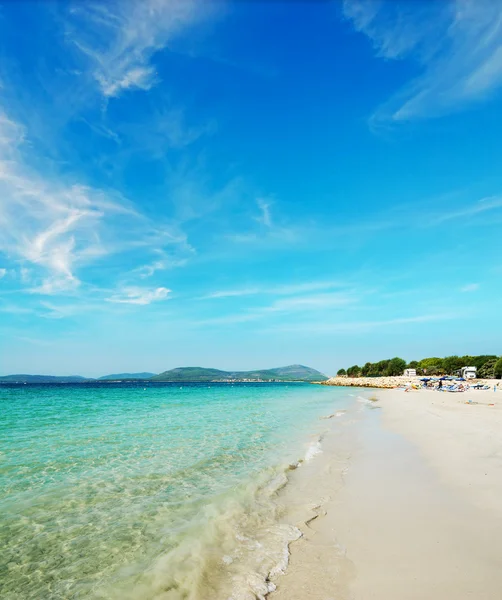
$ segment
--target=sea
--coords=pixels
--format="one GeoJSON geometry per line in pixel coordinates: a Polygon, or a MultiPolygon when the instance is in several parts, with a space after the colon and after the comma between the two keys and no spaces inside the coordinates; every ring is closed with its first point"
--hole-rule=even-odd
{"type": "Polygon", "coordinates": [[[330,420],[325,418],[349,402],[344,388],[295,383],[157,384],[135,383],[0,385],[0,597],[4,600],[214,600],[252,600],[265,597],[274,587],[269,578],[287,568],[289,544],[301,534],[287,519],[280,490],[288,484],[288,474],[322,452],[322,436],[330,420]]]}

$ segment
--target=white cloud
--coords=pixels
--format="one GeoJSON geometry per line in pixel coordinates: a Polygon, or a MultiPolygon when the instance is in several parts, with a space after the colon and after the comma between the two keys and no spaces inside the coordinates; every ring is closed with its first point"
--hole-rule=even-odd
{"type": "MultiPolygon", "coordinates": [[[[128,140],[136,152],[145,153],[156,159],[165,159],[167,149],[181,149],[190,145],[203,136],[213,134],[217,128],[216,121],[211,120],[195,125],[188,125],[184,109],[178,108],[169,108],[165,107],[150,110],[148,118],[137,121],[120,123],[117,127],[118,132],[128,140]]],[[[107,136],[107,131],[102,134],[107,136]]]]}
{"type": "Polygon", "coordinates": [[[111,97],[116,96],[123,91],[132,88],[137,88],[146,91],[153,87],[156,77],[155,71],[151,68],[138,67],[132,69],[124,75],[121,79],[114,81],[108,81],[102,76],[98,76],[98,81],[100,82],[104,95],[111,97]]]}
{"type": "Polygon", "coordinates": [[[151,62],[153,55],[168,46],[176,37],[209,18],[215,11],[214,3],[197,0],[116,0],[105,3],[85,3],[77,5],[72,11],[75,28],[73,32],[69,35],[70,39],[88,60],[91,74],[105,97],[117,97],[125,90],[132,89],[148,90],[156,83],[157,76],[151,62]]]}
{"type": "Polygon", "coordinates": [[[273,286],[256,286],[237,289],[220,290],[207,294],[199,299],[215,299],[233,297],[256,295],[293,295],[311,291],[330,289],[343,286],[343,284],[337,281],[314,281],[302,283],[273,286]]]}
{"type": "Polygon", "coordinates": [[[22,283],[29,283],[31,279],[32,275],[32,274],[31,270],[25,267],[21,267],[19,271],[19,276],[21,280],[22,283]]]}
{"type": "Polygon", "coordinates": [[[17,123],[9,119],[5,113],[0,110],[0,151],[6,152],[17,146],[24,141],[24,128],[17,123]]]}
{"type": "Polygon", "coordinates": [[[383,320],[351,321],[343,320],[345,321],[336,322],[325,320],[319,322],[304,321],[274,326],[273,330],[278,331],[305,332],[315,334],[319,333],[330,334],[340,332],[355,333],[369,331],[378,328],[384,327],[391,328],[395,326],[433,322],[438,322],[458,319],[466,315],[455,313],[446,313],[444,314],[429,314],[383,320]]]}
{"type": "Polygon", "coordinates": [[[37,346],[47,347],[53,345],[53,342],[51,341],[40,339],[24,336],[15,336],[15,339],[24,342],[37,346]]]}
{"type": "Polygon", "coordinates": [[[147,305],[155,301],[165,300],[172,291],[164,287],[160,287],[151,289],[135,287],[128,287],[121,290],[120,293],[114,295],[106,299],[109,302],[125,304],[143,305],[147,305]]]}
{"type": "Polygon", "coordinates": [[[27,307],[23,307],[16,304],[12,304],[2,303],[0,306],[0,312],[18,315],[34,314],[35,310],[31,308],[27,307]]]}
{"type": "Polygon", "coordinates": [[[480,287],[478,283],[473,283],[463,286],[461,289],[462,292],[473,292],[478,290],[479,288],[480,287]]]}
{"type": "Polygon", "coordinates": [[[0,279],[2,279],[7,273],[7,269],[4,268],[0,268],[0,279]]]}
{"type": "Polygon", "coordinates": [[[0,251],[21,263],[21,280],[31,285],[30,293],[52,294],[76,290],[81,282],[76,273],[77,269],[109,254],[119,252],[127,248],[156,247],[167,245],[186,246],[186,236],[172,227],[163,227],[161,223],[153,223],[137,212],[128,201],[115,192],[106,192],[83,185],[70,183],[53,176],[42,176],[39,171],[31,168],[23,153],[25,134],[23,127],[7,118],[6,114],[0,113],[0,251]]]}
{"type": "Polygon", "coordinates": [[[198,323],[200,325],[209,325],[228,324],[258,320],[280,313],[286,314],[299,313],[307,317],[312,314],[316,314],[321,311],[328,309],[333,309],[357,303],[359,298],[352,292],[345,293],[331,293],[312,295],[297,296],[289,298],[282,298],[275,301],[268,305],[251,308],[245,311],[234,314],[229,314],[219,317],[212,318],[198,323]]]}
{"type": "Polygon", "coordinates": [[[372,124],[409,121],[413,119],[439,116],[462,108],[469,103],[485,98],[502,85],[502,4],[491,0],[453,0],[449,2],[396,2],[388,0],[344,0],[343,11],[346,18],[351,21],[355,29],[368,37],[374,46],[377,56],[386,59],[412,59],[420,65],[422,73],[410,82],[374,114],[372,124]]]}
{"type": "Polygon", "coordinates": [[[272,203],[260,197],[257,201],[258,206],[262,213],[261,217],[257,218],[258,221],[268,228],[272,227],[272,220],[270,208],[272,203]]]}
{"type": "Polygon", "coordinates": [[[210,293],[200,298],[201,299],[216,299],[233,297],[237,297],[253,295],[261,293],[260,288],[242,288],[244,289],[226,290],[222,290],[210,293]]]}
{"type": "Polygon", "coordinates": [[[321,310],[327,308],[335,308],[356,302],[355,296],[343,293],[326,293],[324,294],[301,296],[277,300],[271,306],[261,309],[265,312],[287,312],[308,310],[321,310]]]}
{"type": "Polygon", "coordinates": [[[345,284],[339,281],[311,281],[297,284],[287,284],[270,288],[271,293],[287,295],[292,294],[299,294],[305,292],[343,287],[345,284]]]}
{"type": "Polygon", "coordinates": [[[166,257],[154,261],[150,263],[137,268],[133,271],[138,274],[141,279],[152,277],[156,272],[183,266],[187,263],[188,259],[184,258],[174,258],[166,257]]]}
{"type": "Polygon", "coordinates": [[[484,198],[473,204],[465,206],[459,209],[444,213],[444,214],[437,215],[431,219],[430,224],[432,225],[439,224],[445,221],[461,218],[472,217],[490,211],[496,210],[502,208],[502,197],[496,196],[492,196],[484,198]]]}

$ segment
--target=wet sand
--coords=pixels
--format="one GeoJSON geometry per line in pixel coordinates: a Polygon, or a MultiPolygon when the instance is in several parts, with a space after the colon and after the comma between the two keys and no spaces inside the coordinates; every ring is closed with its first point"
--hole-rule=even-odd
{"type": "Polygon", "coordinates": [[[278,587],[271,600],[291,600],[308,598],[312,600],[501,600],[502,589],[502,392],[441,393],[423,390],[405,393],[401,390],[349,390],[360,398],[350,409],[331,420],[333,430],[323,439],[323,453],[293,473],[284,498],[287,520],[292,519],[303,532],[303,538],[291,545],[290,565],[284,575],[273,580],[278,587]],[[364,402],[364,398],[377,397],[377,402],[364,402]],[[469,399],[478,404],[465,404],[469,399]]]}

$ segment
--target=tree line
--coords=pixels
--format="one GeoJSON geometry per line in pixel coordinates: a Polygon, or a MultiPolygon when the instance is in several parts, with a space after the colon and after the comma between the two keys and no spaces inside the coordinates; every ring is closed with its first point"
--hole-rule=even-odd
{"type": "Polygon", "coordinates": [[[417,375],[429,375],[433,376],[444,375],[455,375],[463,366],[476,366],[478,378],[502,378],[502,358],[495,355],[459,356],[454,355],[442,358],[436,357],[425,358],[418,361],[407,362],[403,359],[398,357],[384,360],[374,363],[368,362],[363,366],[354,365],[346,369],[338,369],[337,376],[360,377],[374,377],[403,375],[405,369],[416,369],[417,375]]]}

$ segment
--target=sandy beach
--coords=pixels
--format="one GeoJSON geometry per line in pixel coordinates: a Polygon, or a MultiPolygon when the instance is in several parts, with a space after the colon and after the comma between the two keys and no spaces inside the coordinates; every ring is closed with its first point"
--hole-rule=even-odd
{"type": "MultiPolygon", "coordinates": [[[[290,565],[285,575],[276,579],[277,590],[272,596],[273,600],[308,598],[314,600],[465,600],[470,599],[499,600],[502,595],[502,393],[489,391],[452,393],[423,390],[407,392],[400,390],[351,390],[356,401],[352,407],[333,416],[334,431],[323,439],[323,452],[315,460],[293,473],[292,484],[285,492],[285,503],[297,507],[297,524],[304,536],[291,545],[290,565]],[[310,516],[305,520],[306,507],[310,516]]],[[[294,509],[290,509],[289,518],[294,517],[294,509]]]]}

